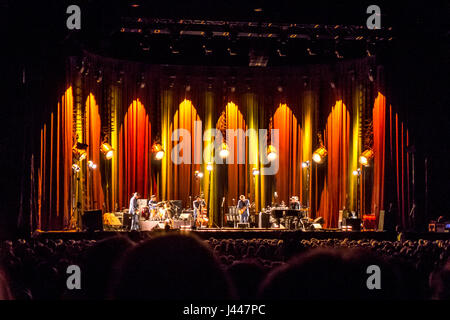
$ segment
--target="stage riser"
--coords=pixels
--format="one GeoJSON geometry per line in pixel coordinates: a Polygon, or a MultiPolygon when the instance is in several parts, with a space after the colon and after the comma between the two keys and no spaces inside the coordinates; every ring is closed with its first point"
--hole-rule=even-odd
{"type": "MultiPolygon", "coordinates": [[[[173,230],[167,231],[161,230],[145,231],[137,233],[123,232],[95,232],[91,233],[83,232],[42,232],[35,238],[40,239],[72,239],[76,240],[87,239],[98,240],[110,237],[116,234],[124,235],[128,235],[134,239],[143,239],[164,234],[168,232],[173,233],[192,234],[206,240],[210,238],[221,239],[254,239],[252,238],[265,239],[300,240],[316,238],[317,239],[348,239],[352,240],[367,239],[393,241],[397,240],[397,234],[393,232],[353,232],[331,231],[312,231],[308,232],[284,230],[262,229],[253,230],[237,229],[224,230],[216,229],[205,229],[207,230],[187,231],[173,230]]],[[[404,233],[404,240],[416,240],[420,239],[433,240],[450,240],[450,233],[404,233]]]]}

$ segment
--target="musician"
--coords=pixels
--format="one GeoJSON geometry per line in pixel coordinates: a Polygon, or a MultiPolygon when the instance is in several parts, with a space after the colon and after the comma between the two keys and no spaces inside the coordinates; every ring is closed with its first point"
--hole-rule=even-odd
{"type": "Polygon", "coordinates": [[[238,202],[237,207],[239,211],[239,212],[243,209],[245,208],[244,212],[241,214],[240,215],[240,222],[243,223],[247,223],[248,221],[249,215],[249,211],[250,203],[249,199],[246,199],[244,195],[241,195],[238,202]]]}
{"type": "Polygon", "coordinates": [[[290,206],[289,204],[290,209],[299,210],[301,209],[301,204],[298,197],[296,196],[292,196],[290,200],[290,206]]]}
{"type": "Polygon", "coordinates": [[[199,196],[197,196],[195,200],[193,202],[193,206],[194,212],[193,210],[194,222],[194,228],[196,223],[198,214],[201,214],[201,209],[205,207],[206,205],[205,201],[199,196]]]}
{"type": "Polygon", "coordinates": [[[138,204],[139,194],[136,192],[135,192],[130,200],[129,211],[129,212],[131,216],[131,231],[139,231],[139,221],[138,204]]]}
{"type": "Polygon", "coordinates": [[[152,210],[156,210],[158,202],[157,199],[156,195],[152,195],[148,203],[148,206],[150,211],[152,210]]]}

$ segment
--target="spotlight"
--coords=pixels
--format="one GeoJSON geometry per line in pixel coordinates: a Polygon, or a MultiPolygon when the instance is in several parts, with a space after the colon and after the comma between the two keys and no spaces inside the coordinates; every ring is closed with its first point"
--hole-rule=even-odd
{"type": "Polygon", "coordinates": [[[92,161],[88,161],[88,164],[89,168],[93,169],[93,170],[97,168],[97,165],[92,161]]]}
{"type": "Polygon", "coordinates": [[[374,154],[372,149],[368,149],[364,151],[359,158],[359,160],[360,164],[365,166],[369,166],[369,163],[372,158],[373,160],[374,154]]]}
{"type": "Polygon", "coordinates": [[[99,70],[96,78],[96,82],[98,83],[102,82],[103,78],[102,70],[99,70]]]}
{"type": "Polygon", "coordinates": [[[162,144],[156,143],[152,146],[152,152],[154,153],[156,161],[157,160],[161,160],[164,156],[165,152],[161,145],[162,144]]]}
{"type": "Polygon", "coordinates": [[[327,155],[327,151],[324,146],[322,146],[320,147],[314,151],[313,156],[312,154],[312,159],[317,163],[322,163],[327,155]]]}
{"type": "Polygon", "coordinates": [[[72,168],[74,172],[79,172],[80,170],[80,168],[78,164],[74,164],[73,163],[72,168]]]}
{"type": "Polygon", "coordinates": [[[207,171],[211,172],[213,169],[213,164],[210,162],[208,162],[206,167],[207,171]]]}
{"type": "Polygon", "coordinates": [[[223,142],[220,149],[219,154],[221,158],[227,158],[229,155],[228,145],[224,142],[223,142]]]}
{"type": "Polygon", "coordinates": [[[260,170],[257,168],[253,168],[252,171],[253,176],[256,176],[260,174],[260,170]]]}
{"type": "Polygon", "coordinates": [[[139,84],[139,86],[141,89],[145,88],[145,79],[144,74],[141,74],[139,84]]]}
{"type": "Polygon", "coordinates": [[[203,173],[197,170],[194,172],[194,176],[199,179],[203,178],[203,173]]]}
{"type": "Polygon", "coordinates": [[[310,165],[310,161],[308,160],[304,162],[302,162],[302,168],[308,168],[310,165]]]}
{"type": "Polygon", "coordinates": [[[353,171],[352,174],[355,176],[359,176],[361,173],[361,171],[358,167],[358,169],[353,171]]]}
{"type": "Polygon", "coordinates": [[[269,161],[274,161],[277,157],[277,152],[276,148],[272,145],[269,145],[267,149],[267,152],[269,161]]]}
{"type": "Polygon", "coordinates": [[[82,149],[78,149],[75,145],[75,147],[73,147],[73,158],[78,161],[82,161],[82,160],[86,159],[87,155],[86,151],[82,149]]]}
{"type": "Polygon", "coordinates": [[[114,150],[111,145],[105,142],[101,145],[100,149],[103,154],[104,154],[106,159],[108,160],[112,158],[114,154],[114,150]]]}

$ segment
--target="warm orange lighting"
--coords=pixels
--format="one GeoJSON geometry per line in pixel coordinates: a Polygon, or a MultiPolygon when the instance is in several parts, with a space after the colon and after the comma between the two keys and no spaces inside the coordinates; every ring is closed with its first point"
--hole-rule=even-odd
{"type": "Polygon", "coordinates": [[[201,179],[203,177],[203,173],[197,170],[194,172],[194,176],[199,179],[201,179]]]}
{"type": "Polygon", "coordinates": [[[105,142],[105,143],[102,144],[100,148],[101,152],[104,154],[106,159],[108,160],[112,159],[112,158],[114,154],[114,150],[111,145],[105,142]]]}
{"type": "Polygon", "coordinates": [[[161,160],[164,156],[165,152],[160,143],[155,143],[152,148],[152,151],[155,155],[155,159],[157,160],[161,160]]]}
{"type": "Polygon", "coordinates": [[[220,149],[219,154],[221,158],[225,158],[228,157],[229,153],[228,146],[225,142],[223,142],[220,149]]]}
{"type": "Polygon", "coordinates": [[[253,168],[252,171],[253,176],[256,176],[260,174],[260,170],[257,168],[253,168]]]}
{"type": "Polygon", "coordinates": [[[267,152],[269,161],[274,161],[277,157],[277,152],[276,148],[272,145],[269,145],[267,149],[267,152]]]}
{"type": "Polygon", "coordinates": [[[369,166],[370,164],[370,160],[373,159],[374,155],[374,154],[372,149],[366,149],[361,155],[359,159],[360,164],[364,166],[369,166]]]}
{"type": "Polygon", "coordinates": [[[312,159],[317,163],[322,163],[326,157],[327,155],[327,151],[324,146],[322,146],[320,147],[314,151],[313,156],[312,154],[312,159]]]}
{"type": "Polygon", "coordinates": [[[206,170],[210,172],[213,170],[213,165],[210,161],[208,164],[207,162],[206,170]]]}
{"type": "Polygon", "coordinates": [[[75,146],[72,150],[73,152],[73,158],[78,161],[82,161],[82,160],[86,159],[87,155],[86,151],[85,150],[77,149],[75,146]]]}

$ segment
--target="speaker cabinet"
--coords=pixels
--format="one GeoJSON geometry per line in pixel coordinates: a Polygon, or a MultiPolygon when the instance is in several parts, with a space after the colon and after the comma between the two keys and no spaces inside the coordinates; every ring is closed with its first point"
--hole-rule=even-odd
{"type": "Polygon", "coordinates": [[[103,223],[102,210],[88,210],[90,211],[85,211],[82,218],[83,225],[83,229],[84,229],[89,232],[98,231],[103,231],[103,223]]]}

